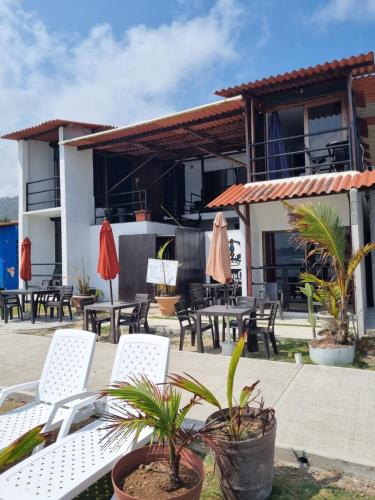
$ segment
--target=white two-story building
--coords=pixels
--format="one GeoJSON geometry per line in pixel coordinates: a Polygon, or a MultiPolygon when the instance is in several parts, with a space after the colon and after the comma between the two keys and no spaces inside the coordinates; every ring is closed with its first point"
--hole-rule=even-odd
{"type": "MultiPolygon", "coordinates": [[[[283,293],[286,311],[305,311],[306,304],[298,289],[298,273],[314,264],[306,258],[304,250],[293,248],[287,232],[287,219],[280,200],[287,199],[297,204],[311,198],[332,204],[339,210],[353,249],[375,238],[375,174],[372,170],[375,156],[375,103],[373,54],[369,53],[240,85],[216,92],[223,100],[145,122],[115,127],[56,119],[3,137],[19,141],[19,209],[20,239],[28,235],[32,242],[32,286],[53,275],[60,276],[64,283],[75,283],[84,266],[93,286],[107,291],[96,272],[100,225],[105,215],[110,217],[119,253],[121,272],[115,287],[117,297],[125,298],[148,288],[145,279],[147,259],[154,256],[162,243],[171,238],[169,256],[183,262],[179,274],[179,291],[185,295],[189,282],[204,279],[205,260],[213,219],[217,210],[224,210],[229,224],[233,272],[241,279],[243,293],[256,294],[265,282],[276,282],[283,293]]],[[[375,259],[369,257],[356,274],[353,302],[360,331],[372,325],[375,281],[375,259]]]]}

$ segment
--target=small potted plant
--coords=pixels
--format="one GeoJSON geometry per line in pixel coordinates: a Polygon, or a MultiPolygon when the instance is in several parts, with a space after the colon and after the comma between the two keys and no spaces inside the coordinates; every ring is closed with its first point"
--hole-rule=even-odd
{"type": "Polygon", "coordinates": [[[150,221],[151,217],[151,211],[147,210],[145,206],[143,205],[140,186],[140,180],[138,177],[135,179],[135,183],[138,195],[138,200],[140,209],[134,211],[136,222],[139,222],[150,221]]]}
{"type": "Polygon", "coordinates": [[[348,249],[345,230],[339,215],[332,206],[320,203],[310,203],[299,205],[292,205],[283,201],[289,218],[290,230],[296,243],[310,248],[308,257],[314,256],[318,257],[320,264],[327,264],[329,279],[325,280],[311,273],[305,272],[300,274],[301,282],[313,284],[315,288],[314,298],[325,307],[325,315],[319,315],[324,328],[318,332],[320,339],[315,339],[309,343],[310,358],[314,363],[326,365],[335,365],[352,364],[355,356],[355,338],[350,331],[349,324],[348,304],[355,271],[358,266],[366,256],[375,249],[375,243],[370,243],[360,248],[353,255],[348,255],[348,249]]]}
{"type": "Polygon", "coordinates": [[[190,431],[182,429],[182,424],[187,413],[195,403],[194,399],[184,407],[180,407],[181,393],[172,386],[161,384],[157,385],[144,377],[130,379],[130,383],[116,384],[101,393],[116,398],[116,412],[105,417],[108,423],[108,433],[105,439],[107,446],[135,433],[136,438],[144,429],[151,428],[153,432],[151,444],[131,452],[119,460],[112,471],[112,481],[117,500],[168,498],[177,498],[181,500],[199,500],[203,478],[203,463],[195,453],[187,449],[187,445],[196,437],[197,433],[192,428],[190,431]]]}
{"type": "Polygon", "coordinates": [[[222,492],[225,499],[249,498],[259,500],[269,498],[272,489],[276,427],[275,411],[271,408],[264,408],[263,399],[259,399],[259,393],[256,389],[259,381],[243,388],[237,401],[234,400],[233,393],[234,379],[238,363],[245,345],[244,338],[241,337],[232,355],[227,376],[227,408],[223,408],[217,398],[208,388],[191,376],[171,375],[170,380],[172,384],[193,394],[197,403],[203,401],[216,407],[217,411],[210,416],[205,427],[201,432],[202,439],[211,447],[215,460],[222,492]]]}
{"type": "MultiPolygon", "coordinates": [[[[159,305],[160,313],[165,316],[171,316],[175,315],[175,304],[181,300],[181,295],[176,294],[176,286],[167,285],[166,280],[165,273],[164,276],[164,283],[157,285],[156,290],[156,294],[155,299],[159,305]]],[[[167,249],[169,245],[173,240],[169,238],[160,248],[157,255],[157,258],[163,260],[167,249]]]]}
{"type": "Polygon", "coordinates": [[[84,262],[82,258],[82,275],[79,275],[76,277],[78,290],[78,294],[73,295],[72,300],[72,304],[76,307],[77,311],[81,311],[81,303],[82,299],[89,298],[96,299],[96,290],[90,286],[90,278],[86,275],[84,262]]]}

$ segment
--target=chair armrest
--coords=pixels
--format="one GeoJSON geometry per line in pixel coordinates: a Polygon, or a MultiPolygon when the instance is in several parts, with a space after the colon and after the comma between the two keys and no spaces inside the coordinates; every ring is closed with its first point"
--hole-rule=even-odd
{"type": "Polygon", "coordinates": [[[37,388],[39,384],[39,380],[35,380],[37,381],[33,381],[15,385],[5,388],[0,391],[0,407],[7,398],[7,397],[12,394],[21,391],[30,389],[37,388]]]}
{"type": "Polygon", "coordinates": [[[71,426],[74,420],[76,413],[81,409],[93,404],[93,405],[97,405],[99,403],[104,406],[106,400],[106,396],[101,396],[96,393],[92,393],[86,392],[79,394],[75,395],[75,398],[80,400],[74,402],[73,397],[67,398],[59,402],[57,408],[56,405],[51,413],[48,421],[46,427],[52,423],[55,415],[58,409],[62,406],[67,406],[68,403],[73,403],[68,405],[69,411],[61,426],[57,437],[57,441],[63,438],[68,435],[71,426]]]}

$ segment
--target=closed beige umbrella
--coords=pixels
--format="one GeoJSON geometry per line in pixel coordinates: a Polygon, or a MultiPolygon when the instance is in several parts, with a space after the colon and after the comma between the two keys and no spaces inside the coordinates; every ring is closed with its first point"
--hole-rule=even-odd
{"type": "Polygon", "coordinates": [[[206,274],[210,276],[219,283],[225,284],[232,281],[230,256],[229,249],[229,244],[227,232],[227,222],[222,212],[218,212],[216,216],[213,225],[213,232],[208,259],[207,261],[206,274]]]}

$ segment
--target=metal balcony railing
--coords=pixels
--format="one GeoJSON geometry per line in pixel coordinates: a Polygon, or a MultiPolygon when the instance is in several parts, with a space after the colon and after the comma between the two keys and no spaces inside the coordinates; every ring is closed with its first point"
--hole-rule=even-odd
{"type": "Polygon", "coordinates": [[[255,182],[259,181],[322,173],[336,172],[356,169],[352,157],[352,145],[350,127],[342,127],[313,133],[297,135],[252,143],[250,147],[251,154],[250,158],[251,172],[251,181],[255,182]],[[270,147],[278,143],[284,143],[285,153],[268,154],[270,147]],[[308,147],[310,139],[315,139],[321,137],[324,142],[323,146],[318,147],[308,147]],[[287,163],[287,167],[279,168],[276,164],[271,168],[271,160],[275,160],[272,163],[283,160],[287,163]],[[293,149],[292,142],[301,142],[297,149],[293,149]]]}
{"type": "Polygon", "coordinates": [[[48,208],[59,207],[61,202],[60,197],[60,176],[54,176],[48,178],[32,181],[26,183],[26,211],[43,209],[48,208]]]}

